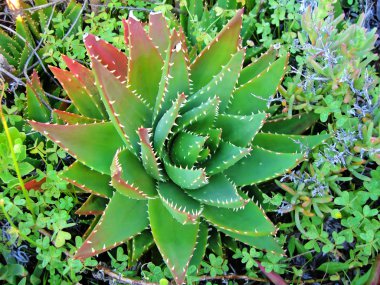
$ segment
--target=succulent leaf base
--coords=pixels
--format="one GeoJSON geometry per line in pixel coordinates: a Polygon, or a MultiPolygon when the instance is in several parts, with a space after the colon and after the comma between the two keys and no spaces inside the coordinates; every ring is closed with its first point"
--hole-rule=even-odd
{"type": "Polygon", "coordinates": [[[92,35],[83,38],[92,62],[92,71],[67,57],[63,57],[70,71],[50,68],[73,103],[65,111],[53,110],[56,124],[48,123],[49,116],[42,116],[41,89],[34,79],[28,86],[29,117],[31,126],[62,147],[78,160],[62,173],[62,177],[91,195],[78,211],[79,215],[102,215],[74,257],[82,259],[101,253],[132,239],[133,257],[136,261],[155,242],[177,284],[183,284],[189,264],[199,265],[206,250],[209,226],[243,243],[268,251],[283,253],[273,236],[277,230],[259,206],[247,194],[242,192],[242,187],[269,180],[290,170],[305,158],[301,147],[312,148],[326,139],[326,135],[311,136],[287,135],[260,132],[266,119],[273,113],[273,106],[269,110],[267,102],[276,93],[286,71],[288,56],[277,57],[276,50],[271,49],[255,61],[243,68],[245,50],[239,45],[243,11],[240,10],[209,45],[193,60],[189,59],[185,35],[181,29],[170,31],[163,16],[158,13],[150,15],[149,31],[145,32],[143,24],[131,16],[124,23],[127,55],[106,42],[92,35]]]}

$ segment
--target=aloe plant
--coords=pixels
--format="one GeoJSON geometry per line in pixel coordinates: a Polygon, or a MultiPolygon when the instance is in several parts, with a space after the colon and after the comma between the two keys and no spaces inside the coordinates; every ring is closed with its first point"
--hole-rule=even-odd
{"type": "MultiPolygon", "coordinates": [[[[326,139],[326,135],[311,136],[285,135],[259,132],[273,108],[268,108],[267,100],[275,94],[287,69],[287,56],[278,58],[273,49],[243,69],[245,49],[240,46],[239,32],[241,28],[243,11],[241,9],[211,43],[190,63],[187,53],[186,39],[181,29],[170,31],[162,14],[150,14],[149,32],[145,32],[143,24],[131,16],[124,24],[128,56],[106,42],[92,35],[86,35],[84,41],[92,62],[92,71],[67,57],[63,57],[70,71],[51,67],[52,71],[73,103],[66,111],[53,110],[59,124],[30,121],[31,126],[62,147],[77,160],[62,173],[62,177],[76,186],[92,194],[76,213],[99,216],[86,234],[86,239],[75,255],[79,259],[90,257],[132,240],[132,259],[136,260],[155,242],[177,284],[182,284],[189,264],[199,265],[207,247],[208,226],[249,245],[268,251],[283,253],[273,236],[276,230],[261,208],[243,191],[242,187],[269,180],[295,167],[306,155],[300,151],[303,146],[313,147],[326,139]]],[[[41,116],[43,91],[36,79],[28,85],[29,116],[45,122],[49,121],[49,115],[41,116]]]]}

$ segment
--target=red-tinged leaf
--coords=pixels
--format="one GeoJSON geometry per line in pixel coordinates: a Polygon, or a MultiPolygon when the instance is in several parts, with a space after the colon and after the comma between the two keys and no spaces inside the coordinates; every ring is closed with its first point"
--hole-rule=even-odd
{"type": "Polygon", "coordinates": [[[191,78],[193,82],[193,91],[197,91],[205,85],[212,79],[214,75],[218,74],[222,68],[222,66],[227,64],[230,59],[232,54],[235,54],[239,46],[240,32],[242,23],[243,9],[236,12],[236,14],[208,46],[200,53],[191,66],[191,78]]]}
{"type": "Polygon", "coordinates": [[[152,200],[149,200],[148,205],[149,216],[152,234],[155,242],[164,260],[171,272],[177,285],[181,285],[183,284],[188,266],[196,246],[197,237],[199,229],[199,223],[182,225],[174,218],[165,207],[160,199],[156,199],[152,200]]]}
{"type": "Polygon", "coordinates": [[[57,78],[69,97],[76,108],[82,115],[92,118],[98,119],[102,119],[103,117],[98,107],[93,100],[85,86],[74,76],[74,74],[69,71],[63,70],[56,67],[50,66],[50,68],[56,78],[57,78]]]}
{"type": "Polygon", "coordinates": [[[129,198],[141,200],[157,197],[157,193],[154,179],[148,175],[138,158],[131,152],[126,149],[122,151],[117,151],[112,164],[111,171],[111,185],[118,191],[129,198]]]}
{"type": "Polygon", "coordinates": [[[108,119],[107,113],[100,96],[98,89],[96,85],[95,77],[92,71],[79,63],[77,61],[73,60],[63,54],[62,57],[63,59],[70,70],[74,75],[83,85],[87,89],[89,94],[92,98],[95,104],[100,110],[102,114],[104,119],[108,119]]]}
{"type": "Polygon", "coordinates": [[[130,16],[124,26],[128,26],[129,38],[130,54],[128,77],[128,83],[131,87],[131,90],[135,90],[148,104],[149,106],[154,107],[159,84],[161,76],[161,69],[163,65],[163,61],[158,50],[154,45],[151,39],[147,36],[141,23],[135,18],[130,16]]]}
{"type": "Polygon", "coordinates": [[[110,198],[115,190],[109,185],[111,179],[109,175],[102,174],[94,170],[93,170],[77,161],[69,167],[63,171],[60,175],[60,177],[67,181],[86,192],[105,198],[110,198]]]}
{"type": "Polygon", "coordinates": [[[111,199],[98,223],[84,242],[75,255],[74,258],[79,259],[84,259],[108,250],[117,246],[125,242],[137,234],[143,231],[149,224],[147,210],[147,205],[146,201],[129,199],[115,190],[114,195],[111,199]]]}
{"type": "Polygon", "coordinates": [[[92,194],[89,197],[81,206],[75,213],[75,214],[80,215],[99,215],[103,214],[104,211],[109,200],[92,194]]]}
{"type": "Polygon", "coordinates": [[[152,40],[156,47],[159,51],[163,59],[165,56],[165,54],[169,44],[170,31],[166,21],[165,18],[161,12],[157,12],[159,13],[150,13],[149,16],[149,36],[152,40]]]}
{"type": "MultiPolygon", "coordinates": [[[[41,188],[42,184],[46,182],[46,178],[44,177],[40,181],[36,181],[38,180],[36,179],[31,180],[27,182],[26,181],[24,185],[27,190],[32,190],[32,189],[36,191],[42,191],[41,188]]],[[[18,185],[18,189],[21,189],[20,185],[19,187],[18,185]]]]}
{"type": "Polygon", "coordinates": [[[57,117],[65,123],[68,124],[82,124],[95,123],[100,121],[98,120],[80,115],[78,114],[68,112],[55,109],[54,108],[53,113],[57,115],[57,117]]]}
{"type": "Polygon", "coordinates": [[[278,274],[274,272],[268,272],[262,264],[258,261],[255,262],[257,263],[259,268],[262,272],[273,284],[280,285],[287,285],[288,283],[278,274]]]}
{"type": "Polygon", "coordinates": [[[89,53],[91,57],[94,57],[111,72],[113,73],[113,75],[123,83],[126,83],[128,70],[128,59],[125,54],[110,44],[105,41],[100,39],[96,36],[89,34],[84,37],[84,42],[89,53]]]}
{"type": "Polygon", "coordinates": [[[139,151],[139,138],[136,132],[139,127],[142,126],[149,125],[151,118],[151,112],[145,104],[123,84],[118,81],[115,76],[98,61],[94,58],[92,58],[92,65],[96,75],[97,80],[102,91],[101,95],[105,104],[109,116],[121,138],[130,150],[132,150],[136,155],[139,151]]]}
{"type": "Polygon", "coordinates": [[[123,146],[123,142],[113,126],[111,122],[82,125],[61,125],[40,123],[32,121],[29,121],[32,127],[56,143],[78,160],[85,165],[93,168],[101,173],[110,174],[110,168],[112,161],[114,155],[119,148],[123,146]]]}

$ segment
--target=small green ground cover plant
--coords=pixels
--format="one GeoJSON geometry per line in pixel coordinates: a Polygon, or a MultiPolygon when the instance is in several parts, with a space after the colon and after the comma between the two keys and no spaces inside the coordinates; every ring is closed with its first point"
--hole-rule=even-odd
{"type": "MultiPolygon", "coordinates": [[[[379,221],[379,118],[378,79],[373,62],[378,58],[372,53],[376,40],[375,31],[364,30],[366,18],[344,19],[340,12],[357,13],[361,6],[356,3],[321,1],[311,3],[275,1],[263,2],[203,1],[182,1],[178,3],[126,3],[111,1],[93,11],[85,7],[80,11],[83,21],[65,41],[58,41],[53,32],[41,33],[40,58],[52,65],[50,69],[55,78],[38,68],[23,85],[21,79],[3,85],[0,135],[1,227],[2,234],[0,280],[9,284],[53,284],[132,283],[136,280],[165,284],[171,279],[179,284],[217,284],[221,279],[235,285],[243,281],[270,282],[277,284],[319,283],[324,284],[364,284],[375,281],[378,275],[379,221]],[[146,25],[127,14],[131,8],[146,25]],[[161,11],[150,16],[149,10],[161,11]]],[[[45,29],[72,28],[58,9],[45,29]]]]}

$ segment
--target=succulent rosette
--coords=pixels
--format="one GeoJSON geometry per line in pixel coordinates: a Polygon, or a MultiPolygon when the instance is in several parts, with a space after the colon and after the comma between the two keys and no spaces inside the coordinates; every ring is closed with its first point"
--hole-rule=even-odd
{"type": "MultiPolygon", "coordinates": [[[[169,29],[162,14],[151,14],[148,32],[144,30],[143,24],[131,16],[124,22],[126,54],[93,35],[86,35],[84,41],[91,59],[92,71],[67,57],[63,57],[70,71],[51,67],[52,71],[63,87],[72,103],[65,111],[53,110],[59,124],[46,123],[50,117],[41,111],[41,87],[35,82],[28,84],[28,101],[32,127],[65,149],[76,161],[62,173],[62,177],[76,186],[92,194],[76,213],[83,215],[96,215],[95,222],[90,228],[84,242],[75,256],[82,259],[101,253],[130,240],[132,244],[132,259],[137,260],[153,243],[157,246],[177,284],[182,284],[189,264],[199,265],[206,250],[209,227],[246,244],[268,251],[283,252],[273,236],[277,230],[259,206],[241,188],[268,180],[287,172],[305,158],[300,146],[313,147],[325,139],[325,135],[311,136],[287,135],[260,132],[265,121],[275,109],[266,103],[277,91],[287,69],[288,56],[279,57],[273,48],[243,69],[245,50],[239,45],[243,11],[241,9],[206,48],[191,61],[188,53],[185,36],[181,29],[169,29]]],[[[272,122],[270,129],[276,130],[276,123],[272,122]]]]}

